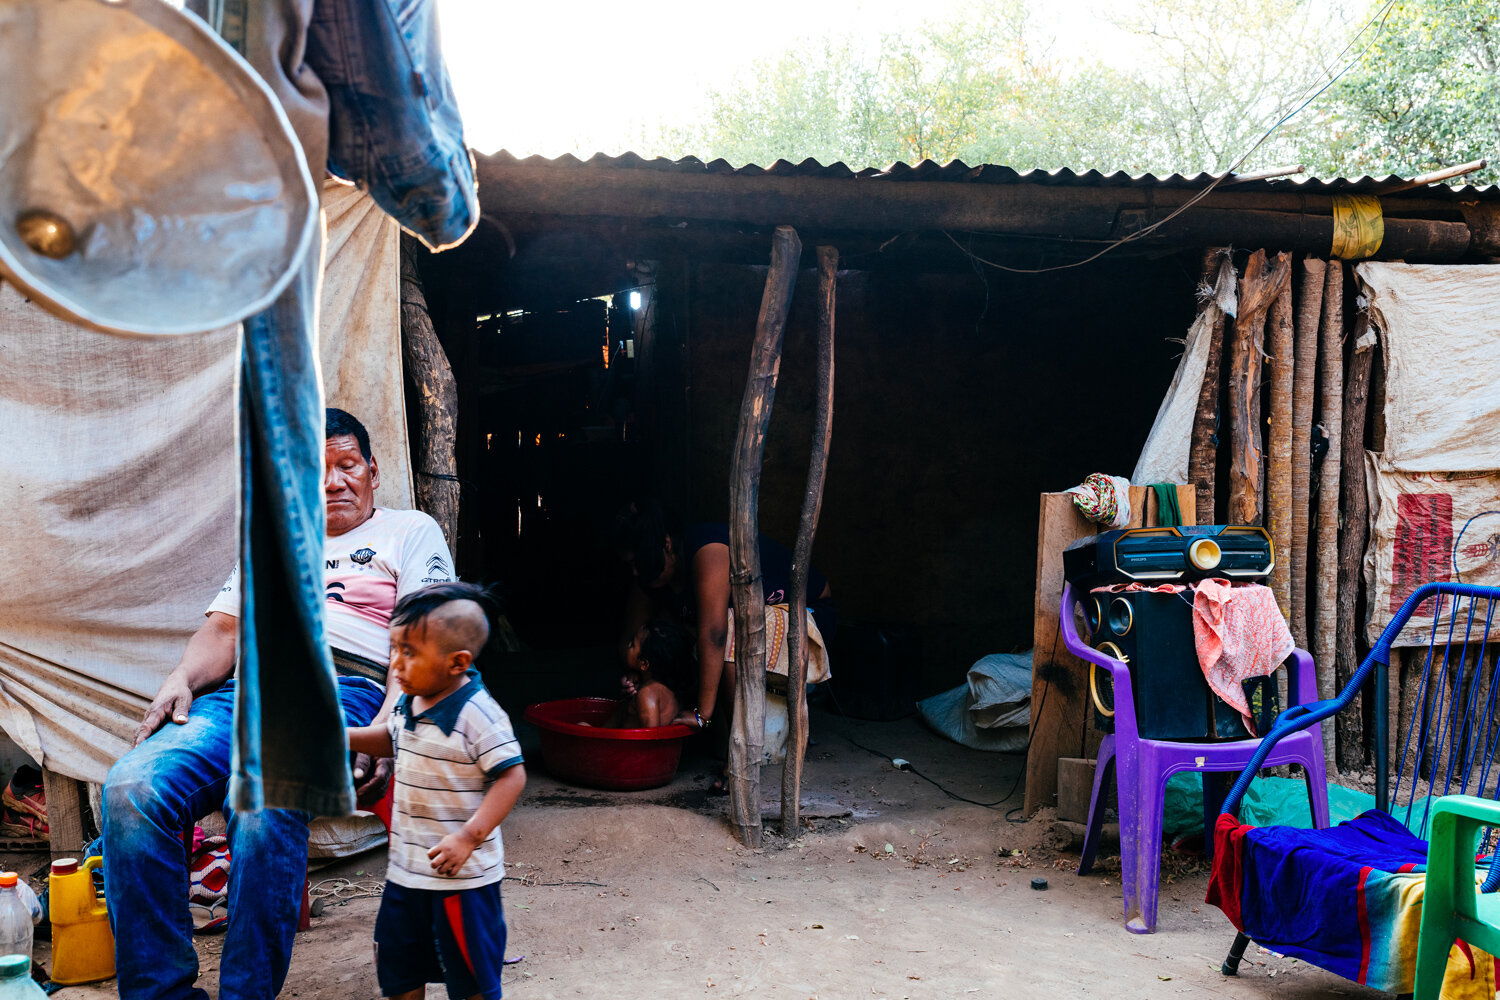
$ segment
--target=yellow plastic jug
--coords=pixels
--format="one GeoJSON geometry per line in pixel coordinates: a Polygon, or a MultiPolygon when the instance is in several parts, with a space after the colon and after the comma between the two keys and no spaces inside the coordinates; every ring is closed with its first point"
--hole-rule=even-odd
{"type": "Polygon", "coordinates": [[[52,980],[62,985],[73,985],[107,979],[115,975],[113,934],[109,923],[105,898],[94,890],[92,872],[103,863],[100,857],[90,857],[80,867],[77,859],[60,859],[53,862],[49,879],[48,907],[52,933],[52,980]]]}

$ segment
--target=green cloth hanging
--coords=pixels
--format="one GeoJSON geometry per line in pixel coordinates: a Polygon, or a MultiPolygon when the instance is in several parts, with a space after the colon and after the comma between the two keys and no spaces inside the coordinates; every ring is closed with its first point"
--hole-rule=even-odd
{"type": "Polygon", "coordinates": [[[1158,525],[1163,526],[1179,526],[1183,523],[1178,501],[1176,485],[1165,483],[1157,483],[1150,486],[1156,495],[1158,507],[1158,525]]]}

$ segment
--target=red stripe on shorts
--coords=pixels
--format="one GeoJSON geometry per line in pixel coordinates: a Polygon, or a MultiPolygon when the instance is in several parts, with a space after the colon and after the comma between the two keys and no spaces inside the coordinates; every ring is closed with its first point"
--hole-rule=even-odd
{"type": "Polygon", "coordinates": [[[460,895],[453,894],[445,897],[443,901],[443,907],[456,942],[463,958],[471,974],[477,977],[467,946],[460,895]]]}

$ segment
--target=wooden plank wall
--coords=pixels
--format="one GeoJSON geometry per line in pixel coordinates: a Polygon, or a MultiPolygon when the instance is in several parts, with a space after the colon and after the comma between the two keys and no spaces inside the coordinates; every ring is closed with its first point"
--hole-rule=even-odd
{"type": "MultiPolygon", "coordinates": [[[[1103,527],[1082,517],[1068,493],[1042,493],[1038,534],[1033,659],[1032,714],[1025,789],[1025,816],[1055,804],[1058,758],[1095,755],[1100,737],[1092,730],[1086,665],[1064,649],[1058,629],[1063,583],[1062,551],[1071,543],[1099,531],[1103,527]]],[[[1131,528],[1158,524],[1154,492],[1143,486],[1130,487],[1131,528]]],[[[1192,485],[1177,485],[1178,503],[1183,524],[1196,524],[1196,491],[1192,485]]]]}

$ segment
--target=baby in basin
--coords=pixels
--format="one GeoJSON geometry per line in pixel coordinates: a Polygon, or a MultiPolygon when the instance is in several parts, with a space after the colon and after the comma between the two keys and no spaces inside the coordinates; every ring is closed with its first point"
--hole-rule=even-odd
{"type": "Polygon", "coordinates": [[[673,689],[680,683],[691,645],[691,637],[684,629],[667,618],[655,618],[643,625],[629,645],[626,655],[627,674],[622,679],[623,697],[619,707],[604,725],[613,728],[647,728],[669,725],[678,713],[680,704],[673,689]]]}

